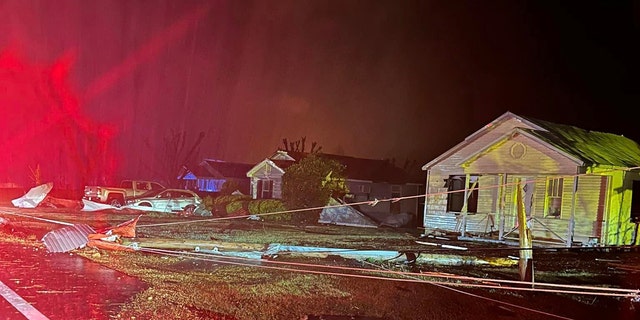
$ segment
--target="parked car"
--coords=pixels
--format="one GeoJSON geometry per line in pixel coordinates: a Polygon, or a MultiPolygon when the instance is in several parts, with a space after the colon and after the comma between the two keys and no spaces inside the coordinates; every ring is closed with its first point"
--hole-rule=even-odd
{"type": "Polygon", "coordinates": [[[161,190],[153,190],[145,193],[143,197],[136,198],[128,203],[127,207],[142,210],[164,212],[179,212],[192,211],[203,203],[203,201],[201,197],[193,191],[180,189],[165,189],[161,190]]]}
{"type": "Polygon", "coordinates": [[[150,191],[156,191],[165,189],[165,187],[158,183],[150,181],[134,180],[123,180],[119,186],[99,186],[95,185],[85,186],[83,198],[92,201],[111,205],[117,207],[123,205],[126,201],[135,197],[139,197],[143,194],[150,191]]]}

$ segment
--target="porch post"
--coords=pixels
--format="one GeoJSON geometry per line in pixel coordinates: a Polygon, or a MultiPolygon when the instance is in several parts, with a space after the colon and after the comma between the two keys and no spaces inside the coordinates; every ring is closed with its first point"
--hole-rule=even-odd
{"type": "Polygon", "coordinates": [[[504,210],[505,202],[504,198],[506,194],[505,186],[506,182],[506,174],[499,174],[499,184],[500,182],[498,198],[497,200],[498,202],[498,220],[499,218],[498,225],[499,233],[498,240],[502,241],[504,237],[504,229],[505,223],[504,210]]]}
{"type": "Polygon", "coordinates": [[[462,219],[461,236],[463,237],[465,236],[467,220],[468,203],[469,187],[470,178],[470,174],[467,173],[465,176],[465,183],[464,198],[462,210],[461,209],[462,219]]]}
{"type": "Polygon", "coordinates": [[[427,224],[426,226],[427,217],[427,213],[429,210],[429,196],[430,176],[430,169],[426,171],[426,179],[424,200],[423,211],[422,224],[426,231],[427,224]]]}
{"type": "Polygon", "coordinates": [[[568,226],[566,241],[566,247],[572,247],[574,235],[575,219],[576,196],[578,184],[578,176],[576,173],[573,180],[573,184],[571,204],[571,212],[569,221],[568,226]]]}

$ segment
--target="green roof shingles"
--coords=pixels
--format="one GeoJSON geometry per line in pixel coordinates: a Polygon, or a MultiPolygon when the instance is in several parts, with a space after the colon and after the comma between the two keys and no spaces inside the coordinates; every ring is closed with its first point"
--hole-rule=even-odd
{"type": "Polygon", "coordinates": [[[536,119],[526,118],[528,120],[542,127],[549,131],[531,130],[527,131],[559,149],[570,154],[575,156],[585,162],[586,165],[609,165],[619,167],[635,167],[640,166],[640,146],[634,141],[623,136],[614,134],[587,130],[572,126],[553,123],[536,119]]]}

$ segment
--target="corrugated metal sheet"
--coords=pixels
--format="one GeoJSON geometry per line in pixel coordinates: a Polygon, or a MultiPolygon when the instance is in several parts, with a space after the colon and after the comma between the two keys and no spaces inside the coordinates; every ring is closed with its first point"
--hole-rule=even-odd
{"type": "Polygon", "coordinates": [[[323,209],[319,218],[318,223],[326,224],[350,226],[361,227],[378,227],[377,223],[354,208],[350,206],[338,206],[342,204],[333,198],[330,198],[328,205],[333,207],[323,209]]]}
{"type": "Polygon", "coordinates": [[[86,224],[78,224],[76,225],[68,226],[63,228],[51,231],[44,235],[42,239],[48,251],[54,253],[61,252],[65,252],[84,247],[88,241],[88,235],[96,231],[86,224]]]}

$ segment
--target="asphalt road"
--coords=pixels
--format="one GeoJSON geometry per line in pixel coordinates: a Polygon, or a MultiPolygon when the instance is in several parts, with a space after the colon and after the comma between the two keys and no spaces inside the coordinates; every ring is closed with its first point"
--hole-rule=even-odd
{"type": "Polygon", "coordinates": [[[0,255],[0,318],[8,320],[19,319],[93,319],[97,320],[108,319],[118,311],[121,304],[140,291],[146,288],[145,284],[134,278],[69,253],[49,253],[45,250],[13,244],[1,243],[0,255]]]}

